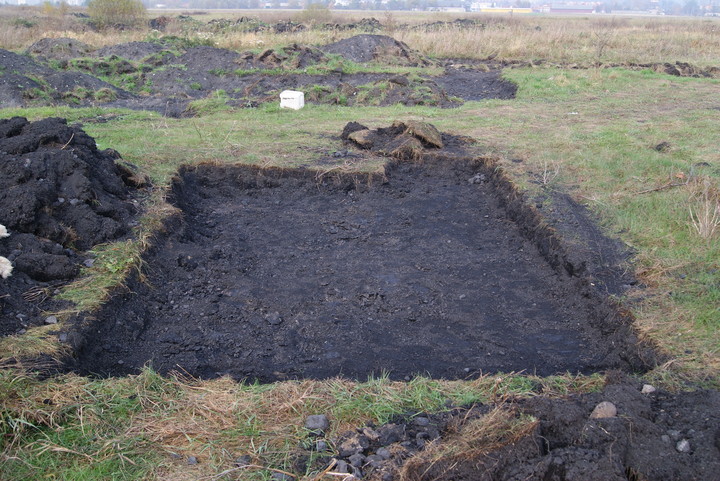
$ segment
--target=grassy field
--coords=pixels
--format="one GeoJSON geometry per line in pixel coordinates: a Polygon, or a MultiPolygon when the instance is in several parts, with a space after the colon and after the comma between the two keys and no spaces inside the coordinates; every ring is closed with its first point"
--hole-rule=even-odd
{"type": "MultiPolygon", "coordinates": [[[[102,148],[112,147],[145,170],[159,187],[165,185],[180,164],[203,162],[312,167],[316,158],[343,146],[326,136],[338,134],[351,119],[373,127],[389,125],[393,120],[422,119],[444,131],[475,137],[486,154],[494,155],[530,195],[544,197],[550,189],[568,191],[598,215],[607,232],[622,239],[637,252],[631,268],[645,285],[620,301],[635,314],[637,330],[669,357],[667,362],[646,374],[642,379],[669,389],[720,388],[720,235],[718,231],[720,168],[720,80],[672,77],[647,70],[585,68],[571,69],[548,66],[507,70],[504,76],[519,86],[517,99],[470,102],[457,109],[398,106],[355,108],[311,104],[297,113],[269,105],[256,109],[219,109],[200,117],[170,120],[153,113],[95,109],[48,108],[0,110],[0,118],[22,115],[35,120],[51,115],[81,122],[102,148]],[[103,115],[108,122],[92,122],[103,115]],[[654,148],[667,141],[667,149],[654,148]]],[[[292,471],[292,454],[310,441],[302,423],[307,414],[328,413],[335,434],[370,420],[381,423],[397,412],[443,409],[447,398],[457,405],[533,395],[539,384],[549,396],[596,390],[604,383],[603,375],[538,377],[514,373],[465,382],[417,379],[404,384],[382,378],[359,382],[343,380],[283,382],[269,385],[245,384],[226,379],[199,381],[182,375],[162,377],[151,370],[123,379],[94,380],[72,374],[43,380],[17,366],[0,371],[0,479],[268,479],[276,472],[292,471]],[[234,458],[250,454],[254,462],[247,468],[233,468],[234,458]],[[197,456],[199,464],[187,465],[186,456],[197,456]]],[[[456,43],[446,41],[461,33],[442,31],[435,36],[396,29],[396,37],[431,55],[484,56],[497,53],[500,58],[588,64],[598,59],[592,27],[599,25],[614,39],[602,52],[604,62],[683,61],[720,66],[720,24],[715,20],[626,19],[618,20],[530,18],[491,19],[488,29],[467,31],[456,43]],[[534,41],[512,43],[513,33],[534,41]]],[[[145,217],[138,241],[105,246],[100,261],[63,294],[88,310],[131,269],[162,216],[169,212],[159,189],[145,217]]],[[[276,37],[231,35],[216,37],[217,44],[240,49],[296,41],[317,43],[340,33],[314,32],[276,37]]],[[[40,328],[22,339],[14,336],[0,341],[0,361],[7,363],[16,354],[59,349],[40,328]]],[[[95,45],[140,38],[148,32],[125,32],[106,37],[85,31],[74,35],[95,45]]],[[[337,168],[373,170],[381,164],[357,166],[339,161],[337,168]]],[[[30,38],[13,44],[2,38],[0,43],[16,49],[32,42],[30,38]]],[[[294,473],[306,480],[323,479],[312,473],[294,473]]],[[[508,420],[496,429],[515,430],[508,420]]]]}

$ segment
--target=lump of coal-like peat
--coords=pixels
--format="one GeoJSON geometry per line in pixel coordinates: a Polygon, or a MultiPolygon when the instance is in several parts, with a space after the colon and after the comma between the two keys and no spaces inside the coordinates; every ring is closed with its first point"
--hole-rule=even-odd
{"type": "Polygon", "coordinates": [[[444,148],[443,136],[434,126],[425,122],[409,121],[407,122],[394,122],[391,126],[386,128],[370,129],[356,122],[351,122],[346,125],[341,136],[346,142],[351,143],[362,149],[371,151],[378,154],[399,159],[409,160],[421,158],[427,152],[432,152],[444,148]]]}
{"type": "Polygon", "coordinates": [[[8,234],[0,239],[0,255],[8,259],[14,267],[13,273],[1,282],[5,295],[0,297],[0,335],[8,334],[33,324],[33,317],[38,315],[40,307],[38,301],[46,299],[53,286],[76,276],[84,258],[82,252],[98,244],[120,238],[128,234],[137,210],[131,194],[141,175],[115,163],[119,156],[115,151],[99,151],[94,140],[78,127],[68,126],[64,119],[52,118],[31,122],[23,117],[0,120],[0,222],[8,234]]]}

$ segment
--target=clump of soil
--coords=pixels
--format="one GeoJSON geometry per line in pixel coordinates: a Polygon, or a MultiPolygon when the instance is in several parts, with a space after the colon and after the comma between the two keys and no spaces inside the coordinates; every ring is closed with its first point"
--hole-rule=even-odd
{"type": "Polygon", "coordinates": [[[453,29],[485,29],[486,25],[481,19],[461,18],[450,21],[437,21],[414,26],[413,29],[431,32],[453,29]]]}
{"type": "Polygon", "coordinates": [[[258,54],[247,52],[240,55],[240,58],[235,60],[235,63],[246,69],[257,69],[280,68],[289,70],[302,69],[309,66],[327,63],[329,59],[317,48],[294,43],[287,47],[280,49],[267,49],[258,54]]]}
{"type": "Polygon", "coordinates": [[[363,125],[353,122],[346,125],[341,135],[342,139],[349,142],[362,149],[371,151],[377,154],[402,159],[420,159],[427,149],[442,149],[444,145],[442,134],[432,125],[424,122],[410,121],[408,122],[396,122],[387,128],[369,129],[363,125]]]}
{"type": "Polygon", "coordinates": [[[683,62],[677,62],[673,63],[653,64],[652,67],[655,71],[675,76],[685,77],[706,78],[720,78],[720,67],[712,67],[702,68],[683,62]]]}
{"type": "Polygon", "coordinates": [[[174,221],[146,258],[148,283],[130,280],[129,291],[117,294],[87,325],[87,330],[76,337],[79,371],[115,375],[135,372],[148,362],[162,373],[181,367],[192,375],[206,378],[222,375],[266,381],[301,377],[322,378],[343,375],[359,379],[388,370],[393,379],[406,379],[418,373],[447,378],[469,378],[483,372],[524,370],[544,375],[569,371],[586,373],[613,368],[642,371],[653,356],[635,338],[628,319],[608,299],[598,294],[536,211],[528,206],[491,160],[467,156],[466,141],[419,122],[405,122],[371,132],[360,125],[346,128],[346,138],[369,131],[374,142],[398,142],[414,138],[418,150],[397,155],[380,175],[321,174],[309,171],[202,165],[182,168],[173,186],[172,201],[183,210],[183,223],[174,221]]]}
{"type": "Polygon", "coordinates": [[[20,117],[0,120],[0,223],[6,227],[11,236],[0,240],[0,255],[9,259],[14,265],[13,276],[1,281],[4,293],[0,298],[0,334],[4,335],[38,322],[39,306],[32,300],[44,300],[53,289],[40,293],[39,289],[55,286],[75,276],[84,257],[82,252],[97,244],[127,235],[137,210],[131,198],[135,176],[129,167],[122,167],[114,162],[120,158],[114,150],[99,151],[93,139],[79,128],[68,126],[64,119],[53,118],[32,122],[20,117]],[[37,295],[26,295],[34,289],[37,295]]]}
{"type": "Polygon", "coordinates": [[[327,30],[337,30],[341,31],[352,30],[364,31],[370,33],[376,32],[384,28],[381,22],[374,18],[362,18],[360,21],[352,23],[347,23],[343,24],[337,23],[328,23],[321,25],[320,29],[327,30]]]}
{"type": "Polygon", "coordinates": [[[516,96],[517,86],[513,83],[505,80],[498,74],[499,70],[491,68],[484,62],[474,66],[446,66],[444,75],[437,77],[435,81],[445,91],[447,95],[465,100],[479,100],[491,98],[506,99],[511,99],[516,96]]]}
{"type": "Polygon", "coordinates": [[[93,50],[91,46],[75,39],[67,38],[43,38],[36,42],[26,49],[26,54],[47,59],[66,60],[86,56],[93,50]]]}
{"type": "Polygon", "coordinates": [[[615,376],[601,392],[557,398],[543,396],[506,402],[499,406],[512,416],[533,416],[538,422],[528,433],[507,441],[500,447],[487,446],[487,439],[475,438],[474,427],[485,421],[493,405],[479,405],[466,408],[456,408],[440,414],[411,413],[381,426],[370,425],[334,439],[335,456],[319,457],[315,462],[318,467],[330,464],[333,457],[336,462],[332,472],[347,473],[373,481],[400,479],[416,480],[497,481],[526,480],[586,481],[633,480],[662,481],[673,479],[715,479],[720,466],[720,430],[720,392],[703,390],[673,394],[660,390],[641,394],[642,384],[624,376],[615,376]],[[602,402],[614,404],[618,414],[605,418],[592,418],[592,411],[602,402]]]}
{"type": "Polygon", "coordinates": [[[354,106],[383,106],[399,104],[410,106],[421,105],[447,108],[456,107],[462,104],[462,99],[455,97],[450,97],[447,92],[434,80],[417,76],[393,75],[391,76],[382,76],[373,82],[362,85],[355,85],[347,81],[342,81],[337,87],[313,85],[309,88],[301,88],[305,93],[306,101],[354,106]]]}
{"type": "Polygon", "coordinates": [[[149,42],[138,42],[136,41],[103,47],[93,52],[93,56],[98,57],[110,57],[115,56],[137,62],[165,50],[165,47],[157,43],[149,42]]]}
{"type": "Polygon", "coordinates": [[[68,71],[59,71],[44,65],[26,56],[19,55],[6,50],[0,49],[0,71],[10,72],[0,76],[0,103],[6,107],[19,107],[33,105],[42,105],[54,103],[64,103],[72,105],[84,105],[101,104],[120,99],[129,99],[132,95],[116,87],[93,76],[83,73],[68,71]]]}
{"type": "Polygon", "coordinates": [[[338,54],[347,59],[357,63],[366,63],[373,62],[392,65],[401,65],[418,67],[432,64],[428,59],[410,48],[404,43],[388,36],[380,35],[362,34],[324,46],[322,50],[326,53],[338,54]]]}

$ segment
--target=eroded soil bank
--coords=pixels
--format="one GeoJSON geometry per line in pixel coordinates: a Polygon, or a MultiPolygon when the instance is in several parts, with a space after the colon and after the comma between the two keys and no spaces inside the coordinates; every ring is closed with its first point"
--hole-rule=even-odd
{"type": "Polygon", "coordinates": [[[93,320],[79,352],[79,370],[106,375],[133,373],[148,362],[163,373],[179,367],[200,378],[228,375],[265,381],[302,377],[323,378],[342,375],[360,379],[387,371],[396,380],[419,374],[448,378],[467,378],[483,372],[524,371],[544,375],[567,372],[589,373],[613,368],[634,371],[645,368],[637,340],[618,310],[590,287],[569,262],[562,246],[539,227],[538,216],[511,193],[499,174],[482,159],[454,159],[430,156],[416,162],[390,162],[383,175],[323,175],[308,171],[201,165],[182,168],[173,186],[172,199],[183,212],[146,258],[147,283],[131,280],[128,291],[114,298],[93,320]]]}

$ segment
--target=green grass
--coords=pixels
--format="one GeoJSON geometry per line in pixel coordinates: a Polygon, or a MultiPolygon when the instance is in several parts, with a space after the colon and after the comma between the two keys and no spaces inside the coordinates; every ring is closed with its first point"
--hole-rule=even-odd
{"type": "Polygon", "coordinates": [[[55,386],[46,386],[44,382],[34,377],[19,375],[10,370],[0,371],[0,431],[2,438],[0,445],[2,461],[0,471],[2,479],[24,480],[47,479],[100,480],[128,480],[139,479],[153,467],[158,458],[157,454],[147,449],[147,443],[142,434],[128,435],[126,430],[136,415],[144,410],[144,404],[156,400],[157,384],[164,382],[160,377],[148,371],[135,382],[110,382],[85,380],[72,376],[62,380],[55,386]]]}
{"type": "MultiPolygon", "coordinates": [[[[485,377],[470,382],[433,380],[418,377],[406,383],[390,381],[386,376],[359,383],[336,379],[325,381],[292,381],[270,385],[238,383],[226,378],[201,383],[195,380],[160,376],[150,369],[144,369],[141,374],[120,379],[95,380],[70,374],[47,381],[38,376],[0,370],[0,460],[0,478],[16,480],[48,478],[94,480],[119,479],[195,479],[230,468],[237,457],[249,454],[260,468],[249,470],[242,479],[268,479],[274,470],[292,471],[293,455],[300,446],[311,447],[313,440],[302,425],[309,414],[326,413],[332,421],[328,439],[368,422],[381,423],[410,412],[436,412],[448,409],[446,402],[463,405],[527,395],[540,386],[546,393],[589,392],[602,387],[602,376],[593,376],[581,379],[563,375],[544,379],[513,375],[485,377]],[[186,457],[193,455],[201,462],[195,467],[188,467],[186,457]]],[[[307,472],[309,480],[317,472],[307,472]]]]}

